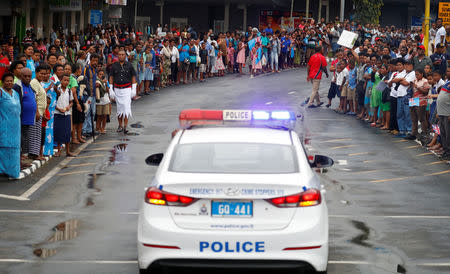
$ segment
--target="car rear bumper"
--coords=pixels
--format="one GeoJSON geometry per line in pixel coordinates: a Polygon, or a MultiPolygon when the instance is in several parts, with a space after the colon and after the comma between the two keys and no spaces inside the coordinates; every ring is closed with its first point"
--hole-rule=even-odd
{"type": "Polygon", "coordinates": [[[316,213],[314,218],[305,219],[300,209],[288,226],[281,230],[262,230],[258,231],[246,230],[239,231],[219,230],[189,230],[178,227],[170,217],[166,207],[150,207],[144,206],[139,216],[138,229],[138,261],[141,269],[157,266],[175,267],[180,266],[205,267],[258,268],[266,268],[272,266],[284,268],[312,267],[317,271],[325,271],[327,267],[328,255],[328,217],[326,204],[324,203],[312,209],[316,213]],[[219,252],[216,244],[215,251],[212,247],[213,243],[221,242],[222,247],[219,252]],[[209,248],[200,249],[200,243],[207,243],[209,248]],[[242,245],[249,241],[248,249],[244,251],[242,245]],[[262,243],[263,248],[258,249],[256,243],[262,243]],[[167,210],[167,215],[161,211],[167,210]]]}
{"type": "Polygon", "coordinates": [[[308,269],[313,270],[311,265],[308,263],[296,260],[248,260],[204,259],[161,259],[153,262],[150,268],[162,267],[177,268],[206,268],[229,269],[271,269],[275,270],[292,269],[308,269]]]}

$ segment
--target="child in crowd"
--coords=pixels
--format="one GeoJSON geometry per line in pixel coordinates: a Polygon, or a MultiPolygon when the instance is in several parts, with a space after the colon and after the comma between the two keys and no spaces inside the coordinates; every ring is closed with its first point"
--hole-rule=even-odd
{"type": "Polygon", "coordinates": [[[348,109],[350,111],[346,114],[351,115],[356,115],[355,111],[356,101],[355,91],[357,82],[357,69],[355,65],[355,61],[354,60],[350,60],[348,64],[349,74],[347,82],[347,101],[344,103],[345,107],[345,111],[347,111],[347,103],[349,107],[348,109]]]}
{"type": "Polygon", "coordinates": [[[334,73],[333,74],[331,81],[330,87],[328,93],[328,103],[326,106],[328,109],[331,105],[332,101],[332,99],[336,96],[337,92],[336,78],[337,72],[337,64],[342,60],[343,56],[343,55],[342,51],[338,51],[336,55],[337,58],[332,61],[330,68],[330,72],[334,73]]]}
{"type": "Polygon", "coordinates": [[[424,66],[424,69],[425,77],[432,73],[432,69],[431,65],[428,65],[428,64],[424,66]]]}
{"type": "Polygon", "coordinates": [[[222,51],[218,51],[218,53],[216,63],[216,69],[218,72],[218,76],[224,76],[225,74],[225,67],[223,61],[223,56],[222,51]]]}
{"type": "Polygon", "coordinates": [[[239,65],[239,74],[241,75],[243,74],[242,69],[244,65],[245,67],[246,51],[245,53],[246,49],[245,38],[243,37],[242,36],[241,40],[238,45],[238,52],[237,56],[236,61],[239,65]]]}
{"type": "Polygon", "coordinates": [[[80,90],[80,83],[78,80],[82,73],[82,68],[80,64],[76,63],[71,65],[66,65],[67,70],[66,73],[67,74],[71,72],[70,82],[69,86],[72,91],[73,97],[74,97],[74,101],[72,109],[72,122],[73,126],[72,131],[72,143],[77,144],[86,142],[82,135],[82,130],[83,124],[85,120],[85,106],[82,99],[84,94],[80,90]]]}
{"type": "Polygon", "coordinates": [[[206,48],[206,43],[202,43],[201,46],[201,48],[199,52],[200,60],[201,58],[199,70],[200,70],[200,81],[203,82],[206,75],[204,74],[208,71],[206,71],[206,67],[209,61],[208,51],[206,48]]]}
{"type": "Polygon", "coordinates": [[[430,86],[427,79],[424,76],[424,71],[421,69],[415,69],[415,75],[416,79],[412,82],[413,92],[413,99],[418,97],[419,102],[419,106],[410,106],[410,110],[412,123],[412,133],[405,138],[412,140],[415,140],[418,134],[418,122],[420,121],[423,134],[427,134],[429,127],[428,120],[426,116],[427,101],[427,97],[429,92],[430,86]]]}
{"type": "Polygon", "coordinates": [[[259,60],[259,56],[260,52],[262,55],[262,50],[260,50],[260,42],[256,42],[250,53],[251,55],[252,66],[251,73],[251,78],[253,78],[256,73],[261,70],[262,70],[262,63],[260,59],[259,60]]]}
{"type": "Polygon", "coordinates": [[[235,50],[232,43],[230,42],[227,49],[227,53],[228,67],[229,73],[233,73],[233,69],[235,61],[234,57],[235,55],[235,50]]]}
{"type": "Polygon", "coordinates": [[[43,151],[43,156],[53,156],[54,150],[54,116],[56,104],[57,96],[56,92],[54,89],[55,86],[53,81],[50,78],[51,71],[51,67],[47,65],[45,68],[45,74],[44,81],[41,82],[41,84],[50,98],[50,102],[47,106],[50,115],[50,119],[46,122],[45,137],[43,151]]]}
{"type": "MultiPolygon", "coordinates": [[[[340,99],[340,103],[339,107],[334,111],[339,112],[343,112],[343,103],[344,99],[342,95],[343,88],[347,78],[348,78],[348,69],[346,68],[346,64],[344,58],[342,61],[337,64],[337,76],[336,74],[337,95],[340,99]]],[[[346,98],[346,94],[344,94],[345,96],[346,98]]]]}
{"type": "Polygon", "coordinates": [[[109,91],[109,89],[107,85],[107,81],[105,76],[105,72],[101,69],[98,73],[98,77],[96,83],[96,101],[97,127],[97,131],[102,134],[106,134],[106,129],[107,116],[111,114],[109,91]]]}
{"type": "MultiPolygon", "coordinates": [[[[436,104],[437,98],[441,88],[445,83],[439,71],[435,71],[426,78],[428,78],[428,82],[431,87],[428,96],[427,95],[429,106],[429,123],[432,125],[436,125],[438,124],[436,112],[436,104]]],[[[426,146],[433,150],[440,150],[442,147],[438,139],[438,134],[435,134],[431,142],[426,146]]]]}
{"type": "Polygon", "coordinates": [[[54,126],[54,140],[57,145],[58,152],[55,155],[55,157],[60,157],[61,153],[62,144],[65,144],[66,152],[66,157],[75,157],[75,155],[71,153],[70,149],[71,129],[71,111],[73,99],[73,95],[70,91],[68,87],[70,78],[70,75],[64,74],[59,77],[60,84],[57,88],[57,93],[58,97],[56,105],[54,126]]]}

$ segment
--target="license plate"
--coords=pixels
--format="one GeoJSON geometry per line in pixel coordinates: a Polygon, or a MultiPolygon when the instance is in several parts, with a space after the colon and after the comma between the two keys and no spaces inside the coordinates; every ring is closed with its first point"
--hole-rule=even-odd
{"type": "Polygon", "coordinates": [[[223,120],[226,121],[247,121],[251,120],[252,116],[252,112],[249,110],[223,110],[223,120]]]}
{"type": "Polygon", "coordinates": [[[253,206],[252,202],[248,201],[212,201],[211,211],[213,217],[252,217],[253,213],[253,206]]]}

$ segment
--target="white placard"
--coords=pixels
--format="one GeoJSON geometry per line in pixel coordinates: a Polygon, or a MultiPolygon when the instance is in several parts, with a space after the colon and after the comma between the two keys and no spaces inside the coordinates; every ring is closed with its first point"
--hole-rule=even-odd
{"type": "Polygon", "coordinates": [[[352,49],[353,49],[355,43],[358,37],[358,33],[357,35],[356,33],[344,30],[341,35],[337,43],[338,44],[345,47],[352,49]]]}
{"type": "Polygon", "coordinates": [[[248,110],[223,110],[223,120],[226,121],[246,121],[251,120],[252,116],[252,111],[248,110]]]}

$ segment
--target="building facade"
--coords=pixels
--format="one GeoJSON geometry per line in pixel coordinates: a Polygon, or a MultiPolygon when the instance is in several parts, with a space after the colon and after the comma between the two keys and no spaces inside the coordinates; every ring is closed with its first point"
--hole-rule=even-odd
{"type": "MultiPolygon", "coordinates": [[[[9,36],[23,36],[26,29],[32,28],[39,38],[48,35],[52,28],[61,27],[72,33],[78,32],[90,23],[121,23],[132,26],[136,26],[136,30],[143,32],[145,27],[149,24],[154,27],[158,24],[181,28],[189,24],[198,31],[204,31],[211,29],[218,31],[240,30],[245,29],[249,26],[259,26],[261,14],[277,14],[289,17],[291,6],[295,17],[303,17],[307,14],[314,19],[323,18],[327,21],[334,21],[336,17],[352,18],[354,12],[352,0],[137,0],[115,1],[127,5],[110,5],[104,0],[1,0],[0,5],[0,32],[9,36]]],[[[424,7],[424,0],[385,0],[381,13],[380,25],[394,25],[400,27],[410,27],[413,21],[423,19],[424,7]]],[[[438,0],[431,0],[431,16],[434,20],[438,9],[438,0]]]]}

